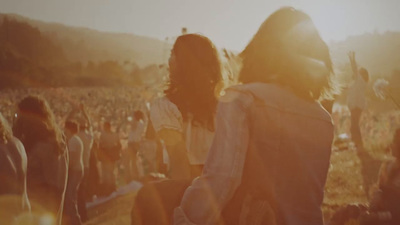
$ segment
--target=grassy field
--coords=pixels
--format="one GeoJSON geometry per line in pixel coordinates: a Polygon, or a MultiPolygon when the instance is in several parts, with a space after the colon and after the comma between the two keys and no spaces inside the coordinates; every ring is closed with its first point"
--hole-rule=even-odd
{"type": "Polygon", "coordinates": [[[130,213],[136,193],[136,192],[118,197],[117,198],[98,206],[89,209],[88,214],[90,220],[84,224],[89,225],[126,225],[130,224],[130,213]]]}

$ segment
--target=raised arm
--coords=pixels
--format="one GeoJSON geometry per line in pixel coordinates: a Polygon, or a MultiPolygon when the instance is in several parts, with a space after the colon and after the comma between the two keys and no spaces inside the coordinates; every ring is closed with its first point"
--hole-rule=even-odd
{"type": "Polygon", "coordinates": [[[84,104],[80,104],[79,106],[83,116],[88,124],[87,125],[90,130],[92,129],[92,125],[90,117],[89,117],[87,112],[84,106],[82,105],[84,104]]]}
{"type": "Polygon", "coordinates": [[[355,57],[355,53],[354,51],[350,51],[348,54],[349,59],[351,66],[353,74],[353,79],[357,77],[358,73],[358,69],[355,57]]]}

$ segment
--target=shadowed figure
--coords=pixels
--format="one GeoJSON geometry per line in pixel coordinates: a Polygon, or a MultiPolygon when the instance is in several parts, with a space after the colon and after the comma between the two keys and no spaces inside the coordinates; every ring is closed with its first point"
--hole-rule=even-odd
{"type": "MultiPolygon", "coordinates": [[[[27,96],[17,104],[17,116],[13,126],[14,135],[19,138],[25,147],[28,161],[27,170],[27,185],[28,195],[31,202],[44,208],[54,219],[56,224],[61,224],[66,186],[68,175],[68,153],[64,137],[62,132],[56,123],[54,115],[46,101],[42,98],[38,96],[27,96]]],[[[36,210],[33,206],[31,210],[36,210]]]]}
{"type": "Polygon", "coordinates": [[[350,129],[351,133],[351,137],[356,146],[358,151],[363,151],[364,146],[363,145],[362,137],[360,129],[360,120],[362,113],[366,106],[366,99],[365,95],[367,84],[369,80],[369,76],[368,71],[364,68],[358,68],[355,56],[355,52],[352,51],[348,54],[353,74],[353,82],[349,87],[347,103],[351,114],[351,127],[350,129]]]}
{"type": "Polygon", "coordinates": [[[18,208],[6,214],[8,215],[1,215],[0,224],[5,223],[9,223],[20,215],[25,212],[29,212],[31,208],[27,193],[26,181],[27,165],[27,158],[24,147],[20,141],[15,137],[13,135],[12,131],[4,117],[0,114],[0,179],[1,183],[0,188],[0,207],[11,207],[12,209],[14,203],[18,208]],[[2,205],[4,199],[12,199],[12,205],[8,201],[7,205],[2,205]]]}

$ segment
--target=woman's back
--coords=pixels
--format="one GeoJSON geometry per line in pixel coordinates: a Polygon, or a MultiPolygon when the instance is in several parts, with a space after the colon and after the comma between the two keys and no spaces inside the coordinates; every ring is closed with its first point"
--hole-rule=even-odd
{"type": "Polygon", "coordinates": [[[150,116],[151,120],[154,125],[156,131],[158,132],[163,129],[169,129],[174,130],[182,134],[189,160],[190,164],[195,165],[202,165],[205,161],[215,132],[211,130],[202,124],[196,121],[193,121],[193,117],[189,115],[187,120],[184,122],[183,116],[176,105],[167,98],[163,97],[164,98],[157,99],[152,103],[152,107],[150,112],[150,116]]]}
{"type": "Polygon", "coordinates": [[[67,179],[68,163],[68,153],[66,150],[61,154],[53,148],[57,148],[56,143],[50,142],[38,142],[29,150],[28,159],[27,182],[28,196],[33,202],[38,203],[54,214],[55,217],[61,208],[62,212],[63,201],[67,179]]]}
{"type": "Polygon", "coordinates": [[[247,153],[243,171],[242,183],[241,185],[245,192],[256,193],[256,198],[268,200],[276,211],[277,220],[282,224],[322,224],[322,218],[320,207],[322,203],[324,186],[329,165],[330,154],[333,135],[333,127],[330,116],[317,102],[303,99],[295,95],[287,89],[275,84],[252,83],[231,88],[231,91],[239,93],[237,99],[244,109],[248,118],[249,136],[247,153]]]}

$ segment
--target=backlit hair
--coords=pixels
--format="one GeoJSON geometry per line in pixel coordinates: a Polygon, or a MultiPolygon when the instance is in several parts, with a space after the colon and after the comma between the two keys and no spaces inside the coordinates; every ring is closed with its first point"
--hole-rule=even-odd
{"type": "Polygon", "coordinates": [[[64,136],[58,125],[56,124],[55,117],[46,100],[41,97],[31,95],[26,97],[18,103],[17,107],[18,109],[18,114],[13,127],[13,131],[15,136],[21,140],[25,147],[27,153],[28,155],[33,146],[39,142],[44,142],[51,143],[55,145],[54,151],[56,151],[60,154],[64,152],[66,147],[65,142],[64,136]]]}
{"type": "Polygon", "coordinates": [[[214,115],[216,110],[217,100],[216,88],[222,79],[220,59],[216,48],[210,40],[204,36],[196,34],[187,34],[178,37],[173,47],[172,51],[175,57],[176,69],[170,71],[170,81],[168,89],[165,92],[167,98],[177,106],[185,121],[189,113],[193,115],[193,120],[198,122],[212,129],[214,125],[214,115]]]}
{"type": "Polygon", "coordinates": [[[0,114],[0,144],[6,144],[12,137],[13,136],[12,131],[8,123],[1,113],[0,114]]]}
{"type": "Polygon", "coordinates": [[[278,10],[268,17],[262,24],[257,32],[247,46],[240,55],[242,59],[242,68],[239,75],[239,82],[246,83],[256,82],[275,83],[290,87],[296,94],[305,98],[318,99],[322,93],[330,88],[331,76],[333,73],[332,64],[328,47],[321,37],[308,15],[303,12],[294,9],[290,7],[286,7],[278,10]]]}

